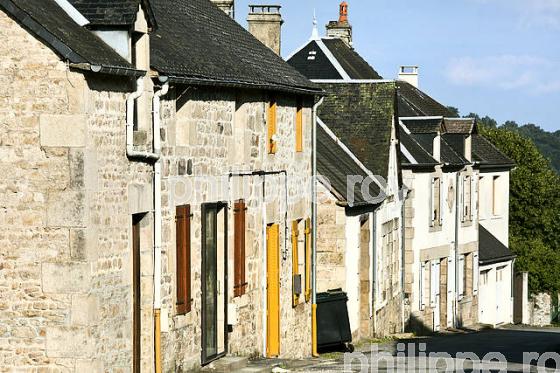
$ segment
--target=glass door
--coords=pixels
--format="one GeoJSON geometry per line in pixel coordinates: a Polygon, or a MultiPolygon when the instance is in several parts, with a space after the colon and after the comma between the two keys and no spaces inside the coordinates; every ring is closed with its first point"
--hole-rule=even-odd
{"type": "Polygon", "coordinates": [[[227,351],[227,264],[227,205],[223,203],[202,204],[202,321],[202,365],[207,364],[225,355],[227,351]]]}

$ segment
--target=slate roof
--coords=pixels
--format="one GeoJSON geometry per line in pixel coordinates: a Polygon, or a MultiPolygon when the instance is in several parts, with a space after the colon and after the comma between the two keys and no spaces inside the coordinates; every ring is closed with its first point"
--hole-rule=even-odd
{"type": "Polygon", "coordinates": [[[475,129],[475,119],[471,118],[445,118],[443,122],[444,132],[452,134],[463,134],[467,135],[472,133],[475,129]]]}
{"type": "Polygon", "coordinates": [[[383,79],[356,51],[348,46],[343,40],[336,38],[329,39],[324,37],[323,42],[351,79],[383,79]]]}
{"type": "Polygon", "coordinates": [[[443,118],[435,118],[431,117],[425,118],[418,117],[420,118],[408,119],[400,119],[410,132],[415,134],[430,133],[435,133],[442,132],[442,126],[443,118]]]}
{"type": "Polygon", "coordinates": [[[482,168],[513,168],[515,165],[514,161],[509,158],[499,150],[488,140],[481,135],[477,134],[472,134],[472,148],[473,160],[482,168]]]}
{"type": "MultiPolygon", "coordinates": [[[[463,166],[471,163],[461,154],[454,150],[450,144],[442,136],[440,146],[440,156],[441,162],[448,166],[463,166]]],[[[431,155],[433,156],[433,142],[436,135],[432,134],[421,133],[419,134],[412,134],[412,136],[422,147],[425,150],[431,155]]]]}
{"type": "Polygon", "coordinates": [[[130,26],[135,23],[138,10],[141,3],[148,16],[148,23],[155,28],[155,22],[149,1],[143,0],[68,0],[80,13],[89,20],[91,25],[96,26],[130,26]]]}
{"type": "Polygon", "coordinates": [[[507,246],[506,246],[479,223],[479,263],[485,265],[509,261],[516,257],[507,246]]]}
{"type": "Polygon", "coordinates": [[[151,66],[161,74],[169,76],[171,80],[180,83],[202,85],[213,85],[262,89],[310,94],[320,93],[320,88],[311,82],[289,65],[271,50],[260,42],[241,26],[208,0],[152,0],[151,2],[159,28],[151,34],[151,66]]]}
{"type": "Polygon", "coordinates": [[[318,116],[330,129],[374,175],[383,177],[387,180],[389,160],[391,131],[395,114],[395,84],[391,81],[381,83],[336,83],[320,84],[326,93],[324,101],[318,110],[318,116]]]}
{"type": "Polygon", "coordinates": [[[439,164],[431,155],[428,151],[427,151],[409,134],[402,128],[400,132],[401,156],[401,165],[406,168],[430,168],[430,169],[439,164]],[[413,157],[413,161],[408,158],[408,154],[413,157]],[[404,151],[403,146],[408,153],[407,155],[404,151]]]}
{"type": "Polygon", "coordinates": [[[100,72],[109,74],[141,76],[145,73],[137,70],[116,52],[90,31],[80,26],[53,0],[0,0],[0,7],[13,17],[16,21],[51,48],[65,60],[89,70],[91,65],[101,67],[100,72]]]}
{"type": "Polygon", "coordinates": [[[348,176],[358,176],[365,180],[372,180],[364,170],[356,161],[325,129],[322,125],[317,125],[317,168],[318,174],[324,177],[328,180],[328,184],[334,190],[336,195],[340,202],[347,204],[350,207],[379,204],[383,201],[385,195],[381,195],[381,189],[376,182],[369,183],[369,196],[364,196],[361,191],[362,183],[348,183],[348,176]],[[353,185],[353,198],[349,197],[348,185],[353,185]]]}
{"type": "Polygon", "coordinates": [[[337,62],[350,79],[369,80],[378,80],[382,78],[356,51],[346,45],[341,39],[333,38],[324,38],[319,40],[312,40],[288,59],[288,63],[310,79],[319,80],[341,80],[343,77],[331,59],[332,57],[337,62]],[[327,53],[322,49],[326,49],[327,53]]]}
{"type": "Polygon", "coordinates": [[[453,113],[443,105],[438,102],[422,91],[408,83],[403,81],[397,81],[398,92],[399,116],[402,117],[431,116],[454,117],[453,113]]]}

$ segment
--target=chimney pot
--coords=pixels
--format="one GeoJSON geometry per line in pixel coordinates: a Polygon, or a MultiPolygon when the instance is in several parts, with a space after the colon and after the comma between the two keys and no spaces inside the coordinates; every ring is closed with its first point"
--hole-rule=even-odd
{"type": "Polygon", "coordinates": [[[326,25],[327,33],[327,37],[336,38],[343,40],[349,47],[352,47],[352,27],[349,23],[348,18],[348,4],[345,0],[340,4],[339,17],[339,21],[331,21],[326,25]]]}
{"type": "Polygon", "coordinates": [[[281,27],[283,23],[280,5],[249,5],[250,11],[248,17],[249,32],[266,46],[273,50],[276,54],[280,55],[281,51],[281,27]]]}

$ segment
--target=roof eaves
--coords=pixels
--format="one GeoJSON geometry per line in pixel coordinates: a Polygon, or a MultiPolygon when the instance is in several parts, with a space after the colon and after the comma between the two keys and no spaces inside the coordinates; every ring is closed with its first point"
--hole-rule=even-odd
{"type": "Polygon", "coordinates": [[[16,5],[10,0],[0,0],[0,6],[2,7],[18,21],[24,26],[49,45],[58,53],[70,62],[69,66],[82,70],[111,75],[130,76],[141,76],[147,73],[144,71],[122,67],[106,65],[95,65],[76,52],[50,32],[46,28],[36,21],[27,13],[16,5]]]}
{"type": "Polygon", "coordinates": [[[325,92],[320,88],[314,89],[303,87],[284,85],[272,83],[255,83],[237,80],[215,79],[211,78],[178,76],[179,75],[168,74],[161,72],[163,74],[169,77],[169,81],[174,83],[207,86],[220,86],[234,88],[243,88],[265,90],[269,90],[281,92],[309,95],[321,95],[325,92]]]}
{"type": "Polygon", "coordinates": [[[488,265],[506,262],[513,260],[517,258],[517,255],[514,254],[501,257],[484,260],[483,259],[479,259],[479,264],[484,265],[488,265]]]}
{"type": "Polygon", "coordinates": [[[350,80],[332,79],[312,79],[310,80],[314,83],[321,84],[327,84],[325,83],[332,84],[371,84],[390,83],[394,83],[395,81],[394,80],[382,79],[354,79],[350,80]]]}

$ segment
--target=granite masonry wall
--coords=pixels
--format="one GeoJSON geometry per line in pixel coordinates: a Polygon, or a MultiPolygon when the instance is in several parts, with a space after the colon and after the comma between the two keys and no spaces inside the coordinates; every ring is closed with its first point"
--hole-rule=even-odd
{"type": "Polygon", "coordinates": [[[265,224],[278,223],[280,227],[281,277],[280,307],[281,317],[280,357],[293,358],[311,356],[311,306],[302,295],[299,306],[292,308],[292,270],[291,221],[310,218],[311,134],[311,110],[309,106],[304,109],[304,152],[295,153],[295,131],[296,99],[288,97],[278,100],[276,154],[268,154],[266,148],[266,114],[267,96],[258,92],[218,91],[178,86],[165,99],[162,113],[163,167],[162,205],[163,209],[163,305],[169,314],[167,332],[163,333],[164,372],[186,371],[200,366],[201,334],[201,204],[211,202],[225,201],[231,207],[234,201],[243,198],[246,204],[246,278],[248,285],[246,294],[233,299],[233,210],[228,208],[228,254],[229,268],[228,302],[237,312],[237,321],[232,320],[232,332],[228,334],[228,353],[235,355],[264,356],[265,314],[265,256],[263,230],[265,224]],[[177,315],[176,306],[175,207],[189,203],[193,215],[191,222],[192,311],[185,315],[177,315]],[[232,173],[250,173],[255,171],[286,171],[286,173],[264,176],[265,203],[263,211],[263,176],[228,176],[232,173]]]}
{"type": "MultiPolygon", "coordinates": [[[[151,167],[128,162],[125,153],[125,91],[129,90],[131,82],[96,75],[87,76],[71,71],[55,54],[0,11],[0,35],[4,41],[0,47],[0,124],[2,128],[0,167],[4,176],[1,183],[0,276],[0,370],[68,372],[78,371],[97,372],[130,371],[132,356],[131,347],[132,303],[130,242],[131,208],[129,204],[129,186],[134,184],[150,193],[151,167]]],[[[151,350],[151,315],[147,312],[143,315],[145,351],[151,350]]],[[[151,263],[141,264],[147,278],[142,284],[145,295],[152,289],[148,274],[151,263]]],[[[148,250],[150,232],[144,228],[142,241],[148,250]]],[[[151,353],[143,361],[146,372],[151,366],[151,353]]],[[[151,299],[146,297],[146,310],[151,299]]]]}

